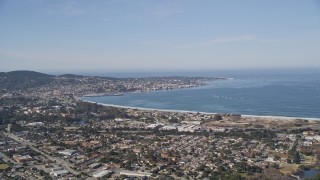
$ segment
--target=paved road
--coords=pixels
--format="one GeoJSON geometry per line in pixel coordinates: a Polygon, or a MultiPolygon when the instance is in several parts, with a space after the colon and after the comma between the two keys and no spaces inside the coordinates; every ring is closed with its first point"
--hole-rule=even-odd
{"type": "Polygon", "coordinates": [[[31,149],[41,154],[47,158],[53,161],[55,161],[63,166],[71,173],[78,176],[79,172],[71,168],[73,166],[68,162],[60,158],[56,157],[52,157],[52,156],[47,154],[40,150],[35,147],[34,148],[34,143],[29,142],[21,139],[15,135],[11,133],[9,133],[3,132],[3,134],[12,139],[24,145],[28,145],[30,149],[31,149]]]}
{"type": "Polygon", "coordinates": [[[1,152],[0,153],[1,158],[2,157],[4,161],[14,163],[12,164],[17,164],[17,162],[8,157],[4,154],[1,152]]]}

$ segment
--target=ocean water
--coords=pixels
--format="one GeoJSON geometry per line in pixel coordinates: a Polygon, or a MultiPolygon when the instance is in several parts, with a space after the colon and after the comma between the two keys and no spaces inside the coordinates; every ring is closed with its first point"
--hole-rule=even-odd
{"type": "MultiPolygon", "coordinates": [[[[198,76],[217,77],[228,77],[234,79],[213,81],[202,87],[186,89],[180,89],[165,91],[156,91],[144,93],[129,93],[122,96],[83,97],[84,100],[100,103],[111,104],[123,106],[170,110],[181,110],[214,113],[233,113],[245,115],[283,116],[288,117],[315,118],[320,118],[320,71],[314,70],[311,71],[303,70],[279,71],[240,71],[236,72],[232,71],[226,72],[197,72],[171,73],[173,74],[164,73],[163,75],[198,76]]],[[[123,73],[121,76],[126,77],[123,73]]],[[[148,74],[143,75],[148,77],[148,74]]]]}
{"type": "Polygon", "coordinates": [[[320,174],[320,170],[314,169],[308,169],[310,170],[305,170],[299,173],[298,176],[303,179],[310,178],[314,178],[319,172],[320,174]]]}

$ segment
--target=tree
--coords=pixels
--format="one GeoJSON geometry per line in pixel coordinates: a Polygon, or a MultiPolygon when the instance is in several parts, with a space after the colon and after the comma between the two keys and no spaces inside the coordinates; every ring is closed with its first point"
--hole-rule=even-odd
{"type": "Polygon", "coordinates": [[[295,152],[293,156],[293,162],[297,164],[300,163],[300,159],[301,161],[300,157],[299,152],[295,152]]]}
{"type": "Polygon", "coordinates": [[[178,123],[178,119],[175,117],[173,117],[169,119],[168,122],[171,123],[178,123]]]}
{"type": "Polygon", "coordinates": [[[231,180],[242,180],[246,179],[239,174],[232,173],[234,174],[230,174],[230,175],[226,177],[226,179],[231,180]]]}
{"type": "Polygon", "coordinates": [[[220,114],[216,114],[213,116],[213,120],[217,121],[222,120],[222,118],[220,114]]]}
{"type": "Polygon", "coordinates": [[[274,155],[274,159],[276,160],[280,160],[282,158],[280,156],[276,155],[274,155]]]}
{"type": "Polygon", "coordinates": [[[175,175],[179,177],[181,177],[185,174],[180,170],[176,170],[175,175]]]}
{"type": "Polygon", "coordinates": [[[201,164],[201,165],[197,167],[196,171],[203,171],[205,169],[205,165],[203,164],[201,164]]]}

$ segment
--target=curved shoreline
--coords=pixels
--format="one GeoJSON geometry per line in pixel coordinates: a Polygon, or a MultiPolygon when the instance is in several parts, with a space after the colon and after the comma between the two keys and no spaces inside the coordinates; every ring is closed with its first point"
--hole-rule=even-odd
{"type": "MultiPolygon", "coordinates": [[[[125,106],[113,104],[101,103],[96,102],[82,99],[82,97],[78,97],[77,99],[84,102],[92,103],[101,105],[105,106],[121,108],[128,109],[135,109],[145,111],[153,111],[166,112],[170,112],[175,113],[173,112],[180,113],[192,113],[197,114],[195,113],[205,114],[209,114],[215,115],[213,114],[218,114],[220,113],[206,112],[193,111],[183,110],[175,110],[165,109],[147,108],[141,107],[125,106]]],[[[253,115],[241,114],[241,117],[252,118],[258,118],[275,119],[288,120],[295,120],[300,119],[305,120],[316,121],[320,121],[320,118],[316,118],[298,117],[278,116],[266,115],[253,115]]]]}

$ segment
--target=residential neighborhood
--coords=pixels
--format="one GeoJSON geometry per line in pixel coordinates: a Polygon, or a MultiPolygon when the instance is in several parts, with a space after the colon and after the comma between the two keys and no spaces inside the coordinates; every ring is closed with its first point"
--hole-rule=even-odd
{"type": "MultiPolygon", "coordinates": [[[[215,113],[178,112],[159,110],[151,110],[105,106],[81,100],[78,96],[96,92],[85,90],[90,85],[79,86],[51,84],[34,88],[30,88],[26,90],[1,90],[1,119],[0,150],[1,164],[0,178],[9,179],[264,179],[299,179],[299,173],[308,169],[316,169],[320,164],[320,121],[304,119],[250,116],[244,116],[237,114],[215,113]]],[[[178,85],[185,87],[195,86],[194,82],[188,80],[178,85]]],[[[166,85],[152,85],[161,89],[172,86],[169,79],[166,85]]],[[[135,90],[146,80],[137,80],[133,86],[135,90]]],[[[126,91],[114,91],[119,94],[126,91]]]]}

